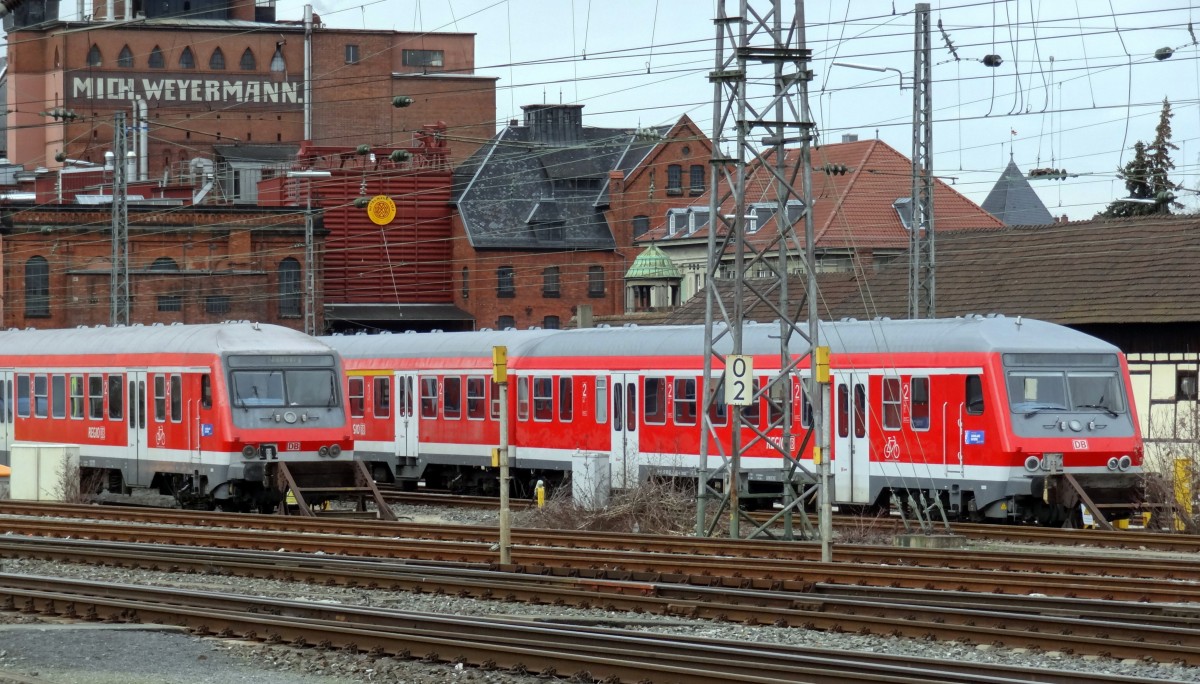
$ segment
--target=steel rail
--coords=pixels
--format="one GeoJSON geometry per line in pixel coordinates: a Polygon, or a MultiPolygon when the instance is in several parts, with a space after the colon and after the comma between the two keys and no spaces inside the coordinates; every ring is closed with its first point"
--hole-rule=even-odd
{"type": "Polygon", "coordinates": [[[391,654],[551,675],[570,673],[578,679],[615,678],[619,681],[645,681],[649,674],[681,682],[891,682],[898,684],[921,682],[979,682],[997,684],[1012,682],[1132,682],[1131,678],[933,660],[814,649],[777,644],[736,642],[567,625],[550,625],[475,616],[464,618],[182,590],[160,589],[17,575],[0,575],[0,594],[6,608],[93,619],[159,622],[184,625],[204,633],[290,643],[300,646],[316,644],[378,655],[391,654]]]}

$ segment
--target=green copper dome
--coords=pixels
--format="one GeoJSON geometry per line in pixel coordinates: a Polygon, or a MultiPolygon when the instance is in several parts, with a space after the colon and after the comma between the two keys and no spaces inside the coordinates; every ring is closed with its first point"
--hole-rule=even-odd
{"type": "Polygon", "coordinates": [[[655,245],[651,244],[637,257],[625,275],[626,279],[679,279],[683,276],[679,270],[665,253],[655,245]]]}

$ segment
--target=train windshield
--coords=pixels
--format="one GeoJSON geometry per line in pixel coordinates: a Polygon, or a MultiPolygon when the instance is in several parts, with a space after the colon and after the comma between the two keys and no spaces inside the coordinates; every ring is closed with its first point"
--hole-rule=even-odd
{"type": "Polygon", "coordinates": [[[263,407],[291,407],[324,408],[337,406],[337,378],[330,356],[317,356],[311,359],[300,356],[264,356],[257,358],[250,356],[233,356],[230,360],[234,407],[242,408],[263,407]],[[323,365],[312,362],[328,360],[331,367],[284,368],[263,366],[292,365],[323,365]]]}
{"type": "Polygon", "coordinates": [[[1064,355],[1052,354],[1005,354],[1004,358],[1010,407],[1014,413],[1033,413],[1052,410],[1108,413],[1114,416],[1126,412],[1125,398],[1116,356],[1107,354],[1064,355]]]}

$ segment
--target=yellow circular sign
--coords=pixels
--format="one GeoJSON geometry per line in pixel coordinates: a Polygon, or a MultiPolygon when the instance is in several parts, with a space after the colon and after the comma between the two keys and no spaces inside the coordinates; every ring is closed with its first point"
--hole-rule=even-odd
{"type": "Polygon", "coordinates": [[[396,217],[396,207],[394,201],[389,197],[385,195],[379,195],[372,198],[367,207],[367,211],[371,221],[377,225],[383,226],[391,222],[396,217]]]}

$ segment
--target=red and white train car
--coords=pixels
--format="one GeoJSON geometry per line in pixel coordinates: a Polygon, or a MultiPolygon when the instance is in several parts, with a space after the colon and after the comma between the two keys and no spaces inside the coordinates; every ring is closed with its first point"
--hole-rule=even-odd
{"type": "Polygon", "coordinates": [[[341,392],[341,367],[337,353],[316,339],[284,327],[246,323],[0,331],[0,451],[6,463],[13,443],[78,445],[83,478],[118,493],[149,487],[189,504],[242,509],[274,507],[278,496],[271,483],[277,463],[353,459],[353,442],[341,392]]]}
{"type": "MultiPolygon", "coordinates": [[[[831,350],[831,381],[827,407],[836,502],[843,505],[885,505],[892,494],[939,496],[949,511],[963,517],[1055,523],[1071,511],[1077,499],[1071,491],[1049,492],[1056,497],[1045,503],[1047,474],[1067,471],[1099,502],[1131,503],[1143,454],[1124,358],[1115,346],[1067,328],[1030,319],[975,316],[955,319],[824,323],[820,335],[831,350]]],[[[346,391],[358,456],[374,465],[376,477],[482,492],[496,486],[489,455],[499,439],[497,389],[490,380],[492,347],[508,348],[510,440],[519,483],[556,482],[592,454],[608,454],[613,487],[627,487],[651,475],[696,478],[702,426],[703,327],[697,326],[648,327],[341,336],[322,338],[342,354],[347,371],[346,391]]],[[[801,444],[810,414],[802,387],[811,371],[803,365],[742,413],[774,443],[801,444]],[[794,417],[791,435],[782,435],[775,414],[786,409],[794,417]]],[[[783,458],[746,426],[741,443],[751,445],[740,467],[752,492],[779,492],[783,458]]],[[[768,387],[781,368],[778,325],[749,325],[743,332],[743,353],[754,357],[755,386],[768,387]]],[[[727,453],[733,435],[727,408],[718,401],[710,409],[719,451],[727,453]]],[[[805,353],[803,338],[795,337],[791,354],[805,353]]],[[[810,448],[799,459],[812,469],[810,448]]]]}

